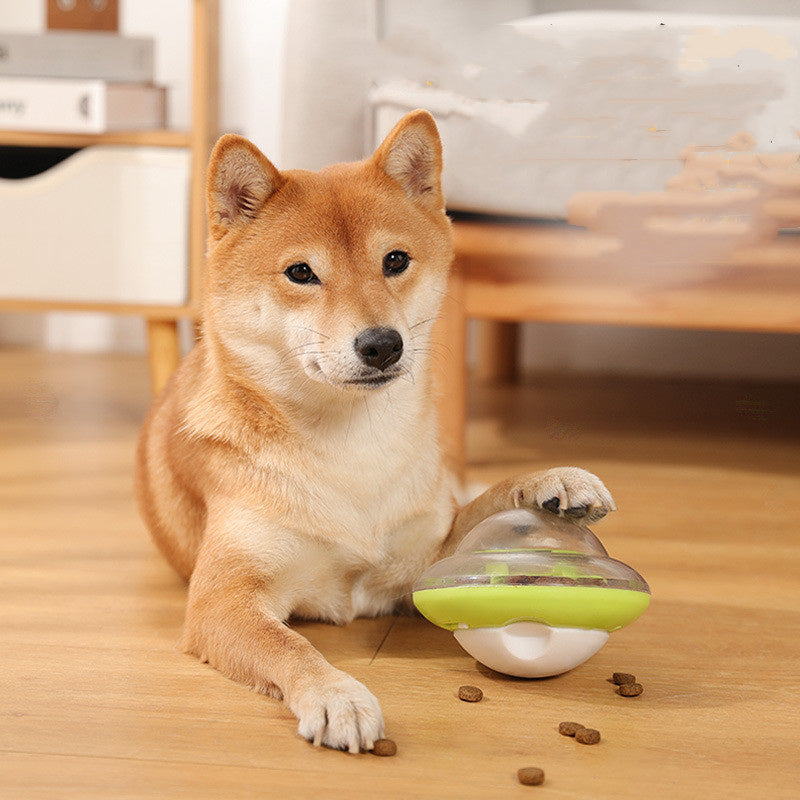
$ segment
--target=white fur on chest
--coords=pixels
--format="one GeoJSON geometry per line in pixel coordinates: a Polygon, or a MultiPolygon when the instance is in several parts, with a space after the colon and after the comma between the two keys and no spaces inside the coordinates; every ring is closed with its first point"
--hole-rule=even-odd
{"type": "Polygon", "coordinates": [[[386,534],[410,516],[432,508],[439,502],[441,474],[434,417],[414,416],[408,408],[408,397],[399,392],[393,396],[390,388],[386,393],[352,398],[350,410],[335,422],[322,423],[309,440],[309,450],[300,461],[307,474],[307,484],[312,495],[316,520],[333,538],[369,560],[380,556],[386,534]]]}
{"type": "Polygon", "coordinates": [[[422,420],[401,414],[383,395],[358,399],[345,426],[321,425],[308,450],[290,466],[295,481],[306,484],[304,494],[306,529],[293,531],[293,560],[282,583],[291,613],[343,623],[359,616],[372,616],[391,611],[434,557],[450,528],[452,517],[451,488],[443,483],[435,440],[434,419],[422,420]]]}
{"type": "Polygon", "coordinates": [[[292,598],[290,612],[302,617],[328,620],[341,624],[361,616],[374,616],[391,612],[409,592],[414,581],[430,562],[437,549],[437,541],[443,537],[443,520],[434,512],[416,518],[399,527],[385,531],[373,560],[366,561],[355,557],[351,549],[326,542],[307,540],[299,550],[303,561],[297,563],[297,571],[289,592],[292,598]]]}

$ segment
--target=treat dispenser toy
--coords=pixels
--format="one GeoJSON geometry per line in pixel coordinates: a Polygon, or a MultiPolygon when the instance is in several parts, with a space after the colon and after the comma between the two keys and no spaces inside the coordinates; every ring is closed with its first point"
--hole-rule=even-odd
{"type": "Polygon", "coordinates": [[[625,564],[609,557],[603,545],[588,528],[548,512],[519,508],[494,514],[478,524],[461,542],[454,554],[433,564],[419,579],[413,589],[414,604],[430,622],[452,631],[461,646],[478,661],[497,671],[520,677],[542,677],[561,674],[581,664],[597,652],[607,640],[610,633],[636,620],[650,604],[650,589],[641,575],[625,564]]]}

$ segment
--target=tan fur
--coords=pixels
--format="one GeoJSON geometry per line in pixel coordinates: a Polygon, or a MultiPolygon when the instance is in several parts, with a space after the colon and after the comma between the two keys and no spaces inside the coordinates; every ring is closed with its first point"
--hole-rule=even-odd
{"type": "Polygon", "coordinates": [[[352,750],[369,749],[385,729],[378,701],[364,686],[328,663],[306,640],[284,623],[292,616],[322,619],[342,624],[358,616],[390,613],[406,602],[414,581],[428,565],[451,550],[476,521],[494,511],[522,504],[536,506],[560,496],[562,509],[582,505],[594,519],[615,507],[600,480],[580,469],[562,468],[503,482],[460,510],[453,498],[453,481],[440,460],[431,376],[429,334],[446,288],[453,247],[440,184],[441,149],[433,118],[420,110],[405,117],[370,159],[313,172],[279,172],[250,142],[235,136],[222,137],[212,156],[208,177],[209,254],[201,339],[154,404],[142,430],[137,456],[137,492],[143,516],[166,560],[190,583],[182,647],[237,681],[284,700],[299,719],[299,733],[317,744],[352,750]],[[394,378],[378,388],[349,383],[368,372],[354,350],[354,338],[367,328],[393,327],[403,337],[403,356],[386,373],[394,378]],[[411,265],[402,274],[383,276],[382,258],[394,249],[410,253],[411,265]],[[296,284],[287,278],[286,268],[307,262],[320,283],[296,284]]]}

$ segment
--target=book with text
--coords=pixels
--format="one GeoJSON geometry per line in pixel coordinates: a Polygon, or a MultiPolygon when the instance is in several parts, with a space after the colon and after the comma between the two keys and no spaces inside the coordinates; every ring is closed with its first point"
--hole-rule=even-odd
{"type": "Polygon", "coordinates": [[[162,128],[166,126],[166,88],[150,84],[111,83],[100,80],[81,80],[50,78],[12,78],[0,76],[0,129],[73,133],[101,133],[106,131],[162,128]]]}

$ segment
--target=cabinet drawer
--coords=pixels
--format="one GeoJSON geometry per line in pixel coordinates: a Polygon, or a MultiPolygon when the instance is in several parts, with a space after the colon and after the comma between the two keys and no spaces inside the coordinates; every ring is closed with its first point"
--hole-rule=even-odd
{"type": "MultiPolygon", "coordinates": [[[[188,299],[188,208],[190,169],[190,151],[177,148],[93,146],[78,151],[38,175],[14,179],[0,177],[0,298],[169,305],[186,303],[188,299]]],[[[12,174],[0,164],[0,175],[12,174]]]]}

